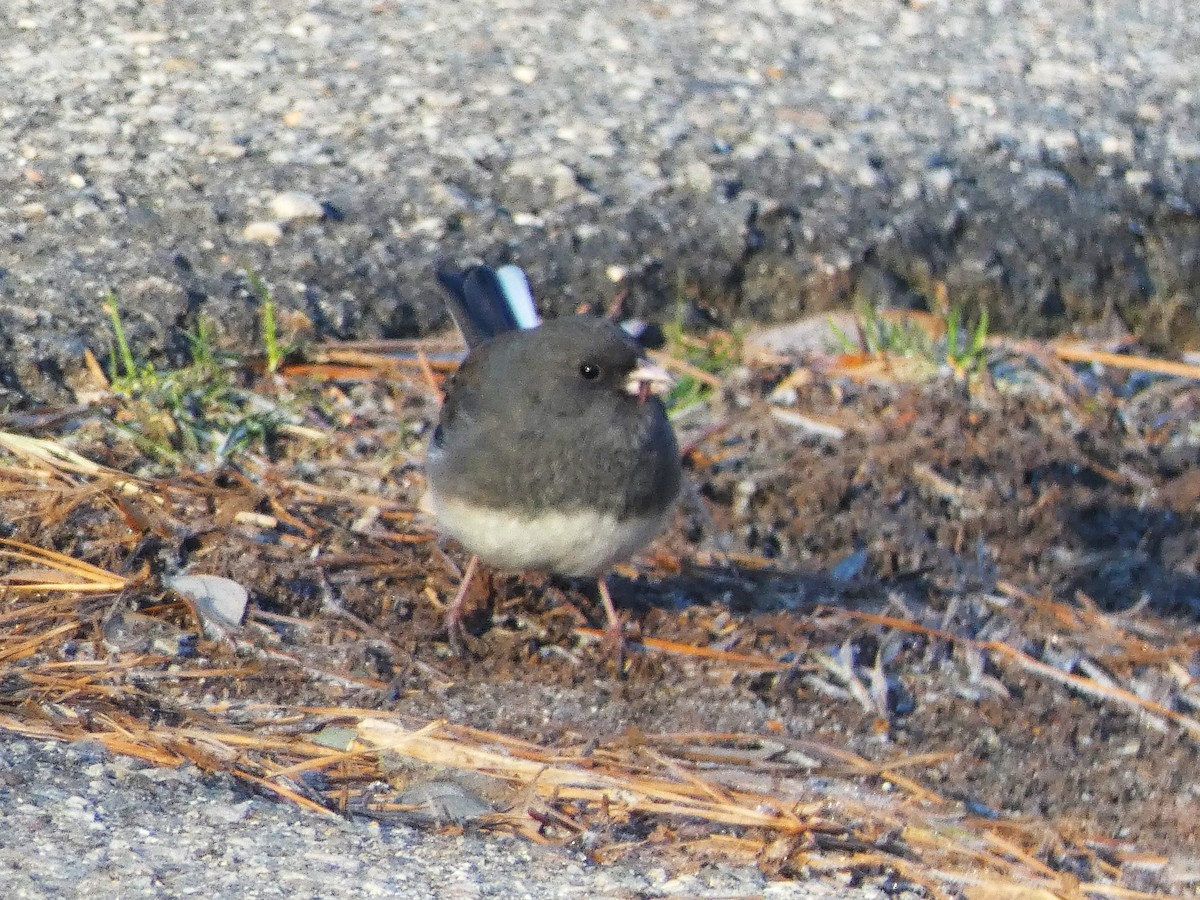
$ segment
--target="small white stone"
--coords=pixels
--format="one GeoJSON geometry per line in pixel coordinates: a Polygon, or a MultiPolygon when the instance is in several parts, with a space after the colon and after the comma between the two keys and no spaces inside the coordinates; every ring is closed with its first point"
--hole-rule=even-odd
{"type": "Polygon", "coordinates": [[[1132,157],[1134,152],[1134,147],[1132,137],[1128,136],[1112,135],[1104,135],[1100,141],[1100,148],[1101,152],[1107,155],[1118,155],[1128,157],[1132,157]]]}
{"type": "Polygon", "coordinates": [[[245,145],[230,143],[219,143],[208,145],[205,149],[208,155],[220,158],[231,159],[239,159],[245,157],[247,153],[247,149],[245,145]]]}
{"type": "Polygon", "coordinates": [[[1142,103],[1137,108],[1136,113],[1139,120],[1149,123],[1156,123],[1162,120],[1162,112],[1161,108],[1151,103],[1142,103]]]}
{"type": "Polygon", "coordinates": [[[869,165],[864,165],[859,167],[855,174],[855,179],[856,183],[865,188],[873,188],[878,186],[880,179],[880,174],[875,168],[869,165]]]}
{"type": "Polygon", "coordinates": [[[605,270],[606,277],[613,283],[619,283],[625,278],[628,273],[627,268],[619,265],[609,265],[605,270]]]}
{"type": "Polygon", "coordinates": [[[283,229],[277,222],[258,221],[247,224],[242,234],[243,239],[255,243],[260,243],[272,246],[278,243],[283,238],[283,229]]]}
{"type": "Polygon", "coordinates": [[[514,224],[523,227],[539,227],[543,225],[542,219],[538,216],[534,214],[526,212],[515,212],[512,217],[514,224]]]}
{"type": "Polygon", "coordinates": [[[687,186],[696,193],[707,193],[712,190],[715,182],[714,174],[710,166],[702,160],[694,160],[685,167],[684,179],[687,186]]]}
{"type": "Polygon", "coordinates": [[[126,42],[135,46],[143,46],[153,44],[158,44],[166,41],[168,37],[167,33],[144,30],[140,31],[139,30],[124,32],[123,38],[126,42]]]}
{"type": "Polygon", "coordinates": [[[554,163],[547,172],[547,179],[551,187],[554,200],[560,202],[578,194],[581,190],[573,170],[561,163],[554,163]]]}
{"type": "Polygon", "coordinates": [[[308,193],[289,191],[278,194],[270,201],[270,208],[274,216],[280,221],[318,220],[324,217],[324,209],[319,201],[308,193]]]}
{"type": "Polygon", "coordinates": [[[176,146],[188,146],[196,144],[198,141],[197,137],[192,133],[183,129],[177,128],[164,128],[160,134],[160,140],[167,145],[176,146]]]}
{"type": "Polygon", "coordinates": [[[238,628],[244,619],[249,597],[248,589],[232,579],[211,575],[180,575],[167,580],[167,587],[190,598],[206,632],[212,631],[212,639],[217,639],[231,629],[238,628]]]}
{"type": "Polygon", "coordinates": [[[842,78],[831,83],[827,89],[827,93],[830,98],[836,100],[846,100],[857,96],[858,92],[854,85],[850,82],[842,78]]]}
{"type": "Polygon", "coordinates": [[[431,216],[414,221],[409,228],[408,231],[412,233],[436,234],[441,234],[445,228],[445,222],[441,217],[431,216]]]}
{"type": "Polygon", "coordinates": [[[72,214],[75,219],[87,219],[99,214],[101,210],[97,203],[89,198],[83,198],[76,202],[72,208],[72,214]]]}
{"type": "Polygon", "coordinates": [[[38,202],[30,202],[20,207],[20,214],[23,219],[34,221],[44,219],[48,213],[47,207],[43,204],[38,202]]]}
{"type": "Polygon", "coordinates": [[[954,171],[948,167],[941,166],[928,170],[925,174],[925,182],[931,191],[939,195],[946,195],[953,185],[955,178],[954,171]]]}
{"type": "Polygon", "coordinates": [[[1066,129],[1057,129],[1046,132],[1042,137],[1042,143],[1048,151],[1061,151],[1075,149],[1078,145],[1078,138],[1074,132],[1066,129]]]}
{"type": "Polygon", "coordinates": [[[86,180],[79,172],[74,172],[67,177],[66,181],[69,186],[76,189],[81,189],[87,186],[86,180]]]}
{"type": "Polygon", "coordinates": [[[538,78],[538,71],[535,67],[528,65],[518,65],[513,67],[511,73],[513,78],[520,83],[528,85],[533,83],[538,78]]]}
{"type": "Polygon", "coordinates": [[[1124,180],[1127,185],[1133,188],[1140,189],[1146,187],[1152,180],[1152,174],[1146,170],[1130,170],[1125,173],[1124,180]]]}
{"type": "Polygon", "coordinates": [[[438,109],[448,109],[461,106],[464,101],[464,94],[458,91],[440,90],[433,89],[422,93],[421,98],[423,104],[428,107],[438,109]]]}
{"type": "Polygon", "coordinates": [[[246,78],[254,72],[249,61],[241,59],[227,58],[213,60],[209,64],[213,73],[229,76],[233,78],[246,78]]]}
{"type": "Polygon", "coordinates": [[[696,896],[702,887],[701,882],[693,875],[688,874],[667,880],[659,886],[659,890],[670,895],[687,895],[696,896]]]}
{"type": "Polygon", "coordinates": [[[1052,169],[1038,168],[1030,171],[1022,178],[1022,182],[1026,188],[1032,191],[1043,190],[1056,190],[1066,192],[1070,190],[1070,182],[1063,173],[1052,169]]]}

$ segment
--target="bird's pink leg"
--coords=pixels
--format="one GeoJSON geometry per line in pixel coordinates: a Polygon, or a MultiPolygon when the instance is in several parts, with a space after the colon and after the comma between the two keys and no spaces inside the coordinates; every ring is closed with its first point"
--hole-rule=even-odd
{"type": "Polygon", "coordinates": [[[472,555],[462,577],[458,591],[447,609],[444,620],[451,646],[456,655],[463,655],[465,651],[465,632],[463,624],[463,609],[470,586],[478,567],[479,560],[477,555],[472,555]]]}

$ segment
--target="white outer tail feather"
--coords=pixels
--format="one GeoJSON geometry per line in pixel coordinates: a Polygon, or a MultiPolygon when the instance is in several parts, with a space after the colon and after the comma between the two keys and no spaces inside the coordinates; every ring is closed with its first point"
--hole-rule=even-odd
{"type": "Polygon", "coordinates": [[[523,270],[518,265],[510,264],[502,266],[495,270],[510,309],[520,328],[525,329],[537,328],[541,321],[537,312],[529,282],[523,270]]]}

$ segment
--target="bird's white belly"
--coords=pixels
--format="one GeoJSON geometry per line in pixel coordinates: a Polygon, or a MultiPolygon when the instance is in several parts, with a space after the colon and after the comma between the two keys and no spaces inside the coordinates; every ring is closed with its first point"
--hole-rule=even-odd
{"type": "Polygon", "coordinates": [[[430,491],[421,504],[434,513],[442,530],[492,567],[515,570],[537,569],[569,576],[595,576],[636,552],[665,529],[670,512],[619,521],[615,516],[584,510],[542,513],[532,517],[520,517],[510,512],[468,503],[458,499],[440,497],[430,491]]]}

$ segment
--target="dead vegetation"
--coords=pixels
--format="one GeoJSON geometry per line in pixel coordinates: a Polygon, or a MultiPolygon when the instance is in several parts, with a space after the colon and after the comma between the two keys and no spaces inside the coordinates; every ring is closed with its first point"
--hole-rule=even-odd
{"type": "Polygon", "coordinates": [[[752,861],[779,878],[826,874],[912,885],[934,896],[1147,897],[1195,892],[1200,876],[1195,847],[1200,706],[1195,469],[1199,370],[1184,363],[988,337],[975,330],[963,361],[913,367],[893,345],[802,357],[728,336],[677,337],[666,358],[685,376],[679,422],[701,498],[638,571],[649,578],[620,590],[637,652],[621,685],[610,682],[591,607],[563,585],[537,576],[498,579],[472,622],[489,648],[478,660],[449,657],[437,607],[454,587],[455,564],[416,515],[422,434],[454,350],[433,342],[310,348],[301,362],[220,365],[221,391],[188,381],[167,426],[143,403],[161,384],[141,369],[136,396],[119,397],[93,365],[93,404],[10,415],[0,476],[0,506],[11,537],[0,546],[0,730],[47,740],[90,740],[154,764],[230,772],[249,785],[319,813],[500,830],[586,850],[598,862],[653,850],[683,869],[722,859],[752,861]],[[599,682],[626,699],[623,728],[586,727],[553,707],[472,722],[418,710],[473,684],[537,684],[583,690],[599,682]],[[169,587],[180,572],[220,575],[250,590],[245,622],[215,629],[205,606],[169,587]],[[714,710],[733,701],[759,705],[760,719],[731,730],[714,710]],[[229,442],[250,411],[265,428],[229,442]],[[1112,786],[1133,770],[1137,789],[1112,786]]]}

